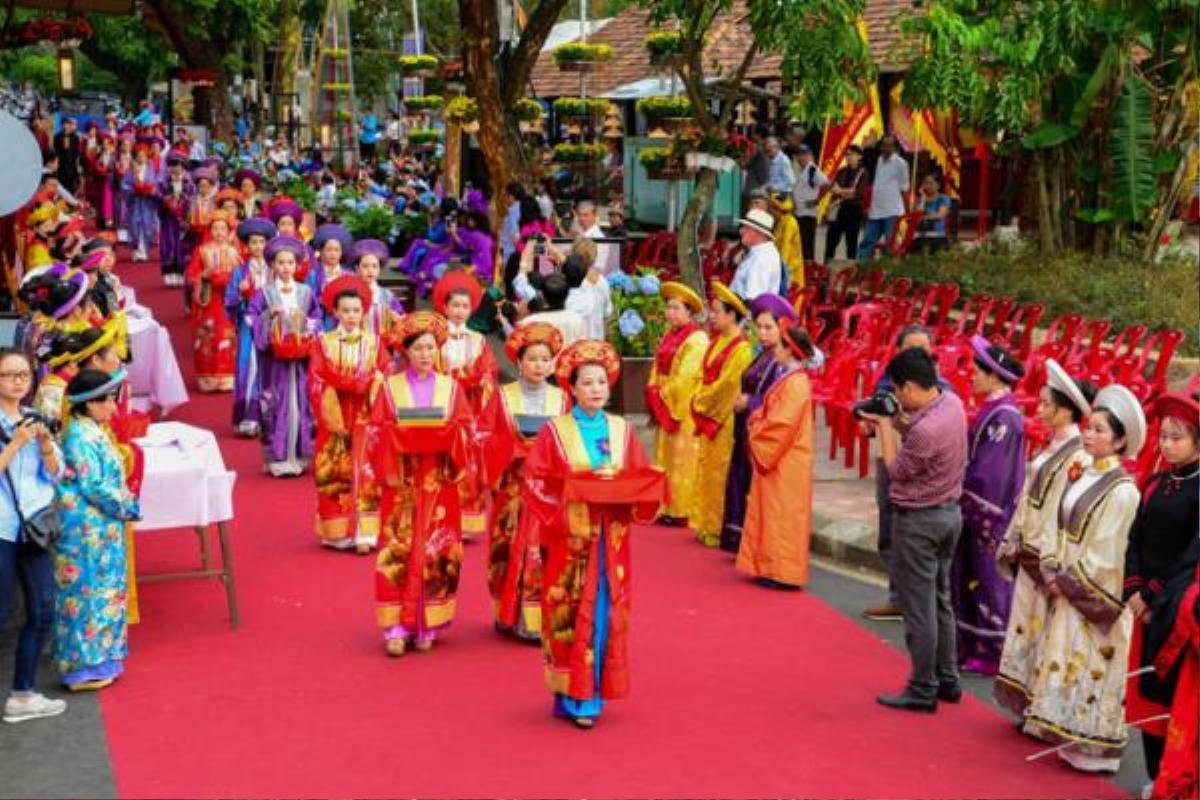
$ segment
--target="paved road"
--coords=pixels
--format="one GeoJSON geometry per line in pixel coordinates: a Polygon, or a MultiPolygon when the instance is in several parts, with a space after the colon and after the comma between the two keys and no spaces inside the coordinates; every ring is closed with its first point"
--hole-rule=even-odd
{"type": "MultiPolygon", "coordinates": [[[[58,718],[15,725],[0,725],[0,798],[114,798],[116,793],[97,695],[68,696],[69,712],[58,718]]],[[[899,648],[903,648],[903,626],[895,622],[875,623],[860,617],[861,608],[880,600],[882,590],[876,577],[823,564],[813,570],[810,591],[874,635],[899,648]]],[[[1128,749],[1117,782],[1135,796],[1144,778],[1140,743],[1135,740],[1128,749]]],[[[16,628],[11,623],[0,639],[0,676],[9,679],[16,628]]],[[[965,675],[964,687],[985,701],[990,700],[990,680],[965,675]]],[[[52,686],[53,669],[48,660],[42,666],[43,686],[52,686]]],[[[864,692],[894,689],[902,684],[904,675],[897,675],[895,687],[863,687],[864,692]]],[[[1041,748],[1031,739],[1028,746],[1031,753],[1041,748]]],[[[50,695],[67,696],[56,688],[48,691],[50,695]]]]}

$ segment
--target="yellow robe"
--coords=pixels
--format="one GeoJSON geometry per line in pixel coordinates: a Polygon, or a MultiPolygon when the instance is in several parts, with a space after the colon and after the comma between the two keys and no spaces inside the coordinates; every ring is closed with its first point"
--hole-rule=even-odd
{"type": "Polygon", "coordinates": [[[752,479],[743,534],[736,564],[738,571],[796,586],[807,583],[811,531],[813,455],[812,394],[810,381],[804,371],[794,370],[777,381],[766,394],[760,407],[748,419],[748,449],[752,470],[752,479]]]}
{"type": "Polygon", "coordinates": [[[801,234],[796,218],[790,214],[780,215],[776,223],[775,234],[775,242],[782,261],[786,264],[790,272],[791,285],[799,289],[804,287],[805,281],[801,234]]]}
{"type": "Polygon", "coordinates": [[[697,504],[698,450],[699,444],[690,410],[690,402],[702,383],[702,361],[709,342],[707,334],[702,330],[697,330],[688,336],[675,354],[668,373],[660,373],[656,363],[652,368],[648,383],[659,388],[660,395],[672,418],[681,423],[677,432],[670,433],[660,427],[656,428],[654,462],[667,473],[670,489],[670,502],[661,510],[664,515],[677,518],[687,518],[697,504]]]}
{"type": "MultiPolygon", "coordinates": [[[[692,411],[718,423],[720,427],[712,439],[698,433],[697,473],[701,484],[693,510],[687,515],[697,537],[705,546],[715,547],[719,544],[724,512],[724,489],[731,458],[734,434],[733,403],[741,392],[741,375],[752,362],[753,354],[749,343],[743,340],[735,344],[713,380],[702,382],[691,403],[692,411]]],[[[719,337],[711,344],[703,360],[705,369],[714,362],[732,340],[741,336],[739,331],[719,337]]]]}

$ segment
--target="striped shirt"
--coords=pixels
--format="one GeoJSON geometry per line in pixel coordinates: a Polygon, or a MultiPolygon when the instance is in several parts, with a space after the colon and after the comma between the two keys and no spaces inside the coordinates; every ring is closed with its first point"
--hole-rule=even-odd
{"type": "Polygon", "coordinates": [[[958,500],[961,496],[967,461],[967,420],[961,400],[952,392],[941,391],[937,399],[914,414],[910,419],[896,458],[887,468],[890,480],[889,497],[894,506],[911,509],[927,508],[958,500]]]}

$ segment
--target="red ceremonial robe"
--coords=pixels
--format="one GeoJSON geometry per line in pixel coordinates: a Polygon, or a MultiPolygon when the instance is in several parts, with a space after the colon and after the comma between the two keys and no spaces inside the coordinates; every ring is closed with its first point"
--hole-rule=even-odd
{"type": "MultiPolygon", "coordinates": [[[[479,426],[485,485],[494,490],[488,541],[488,586],[493,602],[494,617],[497,624],[534,640],[541,632],[541,585],[542,567],[537,526],[533,514],[523,512],[525,462],[534,441],[520,434],[517,417],[531,413],[525,408],[521,385],[518,381],[506,385],[494,393],[479,426]]],[[[570,410],[570,397],[561,389],[547,384],[542,415],[556,418],[570,410]]]]}
{"type": "Polygon", "coordinates": [[[545,553],[542,611],[542,638],[548,690],[576,699],[590,699],[596,695],[592,649],[595,601],[598,585],[599,542],[604,541],[607,578],[611,596],[610,623],[599,692],[604,700],[624,697],[629,690],[628,646],[631,576],[629,528],[636,508],[641,519],[653,519],[665,492],[665,475],[652,469],[642,445],[624,419],[608,414],[613,479],[604,480],[594,473],[576,421],[569,413],[546,425],[535,440],[525,465],[528,506],[536,517],[545,553]]]}
{"type": "Polygon", "coordinates": [[[381,547],[377,558],[375,582],[377,622],[384,629],[401,624],[411,636],[420,636],[448,625],[453,620],[463,554],[459,508],[460,483],[473,484],[475,475],[470,439],[470,412],[462,389],[450,377],[436,374],[431,405],[423,409],[416,407],[406,371],[385,380],[372,405],[372,422],[379,428],[382,489],[381,508],[381,547]]]}
{"type": "Polygon", "coordinates": [[[314,473],[317,489],[316,533],[323,542],[334,543],[353,539],[355,544],[373,547],[378,537],[380,495],[374,460],[379,431],[370,422],[369,392],[376,387],[388,365],[387,353],[377,336],[360,331],[347,333],[340,327],[315,338],[309,363],[309,393],[316,427],[314,473]]]}

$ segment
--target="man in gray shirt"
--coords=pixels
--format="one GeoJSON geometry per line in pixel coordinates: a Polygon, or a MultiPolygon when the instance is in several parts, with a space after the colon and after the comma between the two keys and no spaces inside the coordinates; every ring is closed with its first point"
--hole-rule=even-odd
{"type": "Polygon", "coordinates": [[[885,247],[891,238],[900,217],[906,213],[907,207],[905,195],[910,189],[909,165],[897,152],[896,136],[888,134],[880,141],[880,156],[876,162],[867,225],[858,253],[858,260],[865,261],[873,258],[876,245],[880,244],[885,247]]]}
{"type": "Polygon", "coordinates": [[[795,175],[791,159],[782,151],[778,139],[772,136],[767,138],[765,142],[765,152],[769,162],[767,189],[778,193],[790,194],[795,184],[795,175]]]}
{"type": "Polygon", "coordinates": [[[936,368],[931,356],[920,348],[911,348],[898,353],[887,366],[886,373],[894,385],[894,395],[907,417],[900,443],[891,416],[863,415],[878,424],[882,458],[890,480],[889,494],[892,507],[893,545],[895,549],[894,577],[904,618],[912,671],[904,691],[894,695],[878,695],[878,703],[894,709],[933,713],[939,700],[955,703],[961,698],[955,637],[955,620],[950,598],[949,572],[962,522],[959,503],[967,461],[967,422],[962,403],[954,393],[940,390],[936,368]]]}

